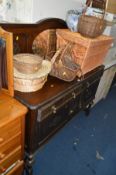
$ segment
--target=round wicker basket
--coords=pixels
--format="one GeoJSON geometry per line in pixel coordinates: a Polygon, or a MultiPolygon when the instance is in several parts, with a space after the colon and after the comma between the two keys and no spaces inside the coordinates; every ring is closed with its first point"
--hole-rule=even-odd
{"type": "Polygon", "coordinates": [[[30,54],[24,53],[26,54],[20,54],[14,55],[14,61],[13,59],[14,65],[14,66],[19,72],[27,74],[32,74],[36,72],[41,68],[43,58],[38,55],[30,54]]]}
{"type": "Polygon", "coordinates": [[[34,80],[30,79],[32,80],[26,79],[22,79],[15,77],[14,78],[14,89],[21,92],[34,92],[41,89],[47,80],[47,76],[43,76],[45,77],[42,77],[38,79],[32,79],[34,80]]]}
{"type": "Polygon", "coordinates": [[[42,66],[36,73],[30,74],[23,74],[20,72],[15,68],[14,69],[14,89],[21,92],[33,92],[38,90],[41,89],[47,80],[47,77],[49,73],[51,70],[51,62],[46,60],[44,60],[43,59],[42,66]]]}
{"type": "Polygon", "coordinates": [[[97,17],[93,16],[85,15],[81,15],[78,22],[78,32],[82,35],[86,37],[94,38],[100,36],[103,32],[106,26],[106,23],[104,19],[101,19],[97,17]]]}

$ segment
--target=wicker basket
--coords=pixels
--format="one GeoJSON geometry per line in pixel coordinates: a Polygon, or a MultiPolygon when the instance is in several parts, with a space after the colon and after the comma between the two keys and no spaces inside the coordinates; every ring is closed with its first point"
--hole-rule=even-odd
{"type": "Polygon", "coordinates": [[[15,77],[14,78],[14,89],[21,92],[34,92],[41,89],[47,80],[47,76],[43,76],[45,77],[42,77],[38,79],[28,80],[30,79],[22,79],[15,77]]]}
{"type": "Polygon", "coordinates": [[[14,66],[19,72],[27,74],[32,74],[36,72],[41,68],[42,62],[42,57],[38,56],[39,55],[29,54],[16,54],[18,55],[14,55],[14,66]]]}
{"type": "Polygon", "coordinates": [[[21,92],[33,92],[41,89],[47,80],[48,73],[51,71],[51,65],[50,61],[43,60],[42,65],[42,67],[38,70],[39,71],[33,74],[23,74],[20,72],[15,68],[14,69],[14,89],[21,92]]]}
{"type": "Polygon", "coordinates": [[[106,26],[106,23],[104,19],[105,13],[105,9],[106,3],[104,0],[103,5],[103,13],[101,18],[95,16],[91,16],[87,15],[86,14],[87,7],[91,6],[94,1],[92,0],[87,0],[86,3],[86,7],[83,11],[83,13],[80,17],[78,23],[78,32],[82,35],[86,37],[94,38],[100,36],[103,32],[106,26]]]}
{"type": "Polygon", "coordinates": [[[79,33],[75,32],[71,32],[70,30],[64,29],[57,29],[57,49],[59,49],[64,46],[70,44],[68,43],[73,43],[74,45],[72,48],[71,56],[73,61],[78,65],[80,65],[81,69],[84,75],[85,74],[88,72],[89,72],[102,64],[103,64],[104,59],[107,53],[109,48],[110,48],[112,41],[112,37],[107,36],[103,35],[100,35],[99,37],[92,39],[94,38],[90,38],[84,37],[79,33]]]}
{"type": "Polygon", "coordinates": [[[104,19],[100,19],[100,18],[94,16],[82,15],[81,15],[78,22],[78,32],[84,36],[87,37],[93,38],[97,37],[102,34],[105,28],[106,24],[104,19]]]}

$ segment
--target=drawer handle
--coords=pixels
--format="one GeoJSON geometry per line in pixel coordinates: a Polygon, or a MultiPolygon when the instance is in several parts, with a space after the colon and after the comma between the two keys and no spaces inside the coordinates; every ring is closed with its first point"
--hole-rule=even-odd
{"type": "Polygon", "coordinates": [[[51,108],[53,112],[53,114],[56,114],[56,110],[57,110],[55,106],[52,106],[51,108]]]}
{"type": "Polygon", "coordinates": [[[5,140],[3,138],[0,138],[0,143],[1,143],[5,140]]]}
{"type": "Polygon", "coordinates": [[[70,109],[69,114],[73,114],[74,112],[75,111],[71,110],[70,109]]]}
{"type": "Polygon", "coordinates": [[[86,87],[89,88],[90,84],[89,82],[86,82],[86,87]]]}
{"type": "Polygon", "coordinates": [[[73,92],[72,91],[72,95],[74,99],[76,98],[76,94],[73,92]]]}
{"type": "Polygon", "coordinates": [[[1,153],[0,154],[0,159],[3,159],[5,156],[5,154],[1,153]]]}

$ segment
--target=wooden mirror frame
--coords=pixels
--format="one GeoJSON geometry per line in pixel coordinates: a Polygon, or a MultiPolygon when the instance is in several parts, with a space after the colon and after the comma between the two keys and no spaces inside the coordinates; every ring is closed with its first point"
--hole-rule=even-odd
{"type": "Polygon", "coordinates": [[[3,27],[0,27],[0,37],[4,39],[6,43],[6,54],[7,70],[7,75],[8,83],[7,81],[8,85],[8,89],[4,88],[1,89],[1,91],[13,97],[14,95],[13,79],[13,37],[12,33],[6,31],[1,28],[3,27]]]}
{"type": "Polygon", "coordinates": [[[20,24],[4,23],[0,23],[0,25],[2,28],[0,30],[0,36],[6,39],[7,60],[8,64],[7,66],[8,76],[8,90],[4,89],[1,89],[4,91],[8,93],[9,95],[14,96],[13,79],[13,43],[17,42],[19,44],[20,48],[20,53],[33,53],[32,48],[32,44],[36,36],[45,30],[49,29],[66,28],[67,28],[66,22],[64,20],[57,18],[47,18],[49,19],[44,19],[34,24],[20,24]]]}
{"type": "Polygon", "coordinates": [[[13,43],[18,43],[20,49],[20,53],[33,53],[32,46],[33,40],[34,42],[35,37],[45,30],[49,29],[66,28],[67,28],[67,26],[64,20],[57,18],[48,18],[50,19],[45,19],[41,20],[36,23],[30,24],[21,24],[5,23],[0,23],[0,26],[7,31],[11,32],[12,34],[13,32],[13,43]]]}

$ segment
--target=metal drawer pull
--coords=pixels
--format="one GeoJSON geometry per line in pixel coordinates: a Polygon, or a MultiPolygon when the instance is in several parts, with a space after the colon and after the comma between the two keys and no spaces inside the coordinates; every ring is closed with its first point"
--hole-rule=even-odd
{"type": "Polygon", "coordinates": [[[72,95],[74,99],[76,98],[76,94],[73,92],[72,91],[72,95]]]}
{"type": "Polygon", "coordinates": [[[56,112],[57,108],[54,106],[51,107],[51,108],[54,114],[56,114],[56,112]]]}
{"type": "Polygon", "coordinates": [[[0,154],[0,159],[3,159],[5,156],[5,154],[1,153],[0,154]]]}
{"type": "Polygon", "coordinates": [[[91,85],[90,84],[89,82],[86,82],[86,86],[87,88],[91,85]]]}
{"type": "Polygon", "coordinates": [[[71,110],[70,109],[69,114],[71,114],[75,111],[71,110]]]}
{"type": "Polygon", "coordinates": [[[3,138],[0,138],[0,143],[1,143],[5,140],[3,138]]]}
{"type": "Polygon", "coordinates": [[[2,174],[0,174],[1,175],[7,175],[7,173],[11,171],[19,162],[20,164],[20,160],[17,160],[16,162],[11,165],[11,166],[6,169],[2,169],[4,170],[2,174]]]}

